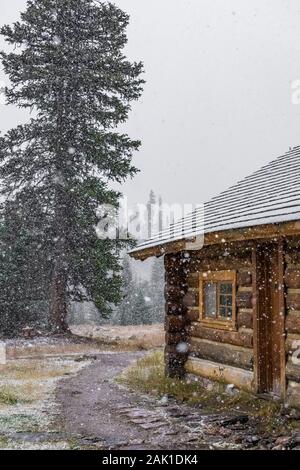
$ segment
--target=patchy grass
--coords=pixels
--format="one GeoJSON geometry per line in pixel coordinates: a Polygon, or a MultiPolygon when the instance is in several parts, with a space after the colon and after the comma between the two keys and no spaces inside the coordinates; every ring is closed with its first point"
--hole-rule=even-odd
{"type": "Polygon", "coordinates": [[[0,449],[2,450],[7,448],[9,443],[8,437],[7,439],[5,436],[0,436],[0,449]]]}
{"type": "Polygon", "coordinates": [[[10,405],[14,405],[18,403],[20,401],[19,398],[15,392],[16,391],[11,388],[13,387],[6,386],[2,386],[4,387],[0,387],[0,404],[10,405]]]}
{"type": "Polygon", "coordinates": [[[38,380],[49,379],[59,377],[67,374],[71,372],[71,367],[55,365],[54,368],[52,363],[48,363],[45,361],[34,360],[26,362],[24,361],[16,362],[8,362],[1,374],[1,379],[6,378],[6,379],[23,380],[38,380]]]}
{"type": "Polygon", "coordinates": [[[281,405],[278,403],[259,399],[255,396],[242,391],[231,393],[227,393],[225,384],[209,382],[201,379],[197,380],[182,380],[165,377],[164,370],[164,360],[162,351],[159,351],[139,360],[135,365],[128,369],[118,378],[118,382],[132,389],[145,393],[149,393],[158,397],[169,396],[174,398],[178,401],[190,404],[201,404],[206,411],[226,411],[232,409],[258,416],[265,417],[277,416],[280,411],[281,405]]]}
{"type": "Polygon", "coordinates": [[[23,414],[19,413],[21,414],[0,415],[0,426],[1,432],[37,432],[40,426],[39,419],[35,417],[28,414],[23,414]]]}
{"type": "Polygon", "coordinates": [[[165,337],[163,324],[153,324],[151,325],[112,326],[108,325],[99,327],[91,325],[86,325],[72,326],[71,329],[73,334],[93,340],[102,348],[119,351],[151,350],[159,348],[163,346],[165,337]]]}
{"type": "Polygon", "coordinates": [[[76,355],[89,354],[95,354],[102,350],[97,341],[91,341],[91,344],[66,344],[60,344],[56,345],[50,344],[41,344],[43,345],[35,344],[33,340],[32,344],[29,343],[21,346],[11,345],[7,347],[7,358],[11,360],[15,360],[21,358],[40,358],[68,356],[76,355]]]}
{"type": "Polygon", "coordinates": [[[164,328],[162,324],[156,324],[152,325],[122,326],[115,326],[107,325],[103,326],[91,325],[85,325],[71,326],[72,334],[64,336],[40,336],[30,339],[18,338],[7,340],[6,344],[7,356],[7,360],[15,360],[23,358],[43,358],[82,355],[95,355],[100,352],[107,351],[123,351],[152,350],[162,347],[164,343],[164,328]]]}
{"type": "Polygon", "coordinates": [[[55,431],[54,422],[60,410],[56,408],[55,399],[55,390],[57,383],[63,376],[75,373],[91,362],[86,358],[82,363],[77,361],[78,357],[68,358],[56,358],[52,357],[44,360],[36,359],[27,359],[9,360],[6,365],[2,367],[0,377],[0,448],[26,449],[31,448],[59,448],[70,448],[67,442],[52,443],[51,431],[55,431]],[[14,441],[9,435],[19,432],[33,434],[38,432],[49,433],[49,443],[34,443],[21,440],[14,441]],[[8,437],[8,443],[4,442],[8,437]]]}

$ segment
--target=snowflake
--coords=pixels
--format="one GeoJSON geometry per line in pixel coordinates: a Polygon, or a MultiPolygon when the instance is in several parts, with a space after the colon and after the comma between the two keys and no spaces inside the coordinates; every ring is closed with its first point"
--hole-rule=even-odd
{"type": "Polygon", "coordinates": [[[58,36],[54,36],[53,40],[53,44],[56,46],[59,46],[61,44],[61,40],[58,36]]]}

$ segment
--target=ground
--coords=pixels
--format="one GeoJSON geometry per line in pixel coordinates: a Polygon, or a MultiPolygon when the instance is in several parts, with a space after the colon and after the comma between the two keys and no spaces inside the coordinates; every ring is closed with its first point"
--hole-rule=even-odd
{"type": "MultiPolygon", "coordinates": [[[[141,328],[127,329],[109,332],[108,326],[105,330],[93,329],[91,339],[40,338],[32,341],[19,340],[10,342],[8,346],[8,364],[2,367],[0,378],[0,449],[181,449],[298,448],[300,443],[300,414],[295,411],[285,410],[278,405],[263,404],[251,411],[251,400],[239,400],[237,392],[232,398],[232,388],[224,391],[229,395],[216,394],[211,390],[210,399],[204,394],[201,401],[202,390],[198,384],[165,382],[161,370],[161,354],[158,348],[155,353],[147,351],[147,347],[160,346],[163,340],[163,328],[159,325],[151,327],[141,328]],[[103,335],[107,336],[103,343],[103,335]]],[[[91,337],[91,330],[87,329],[84,334],[91,337]]]]}

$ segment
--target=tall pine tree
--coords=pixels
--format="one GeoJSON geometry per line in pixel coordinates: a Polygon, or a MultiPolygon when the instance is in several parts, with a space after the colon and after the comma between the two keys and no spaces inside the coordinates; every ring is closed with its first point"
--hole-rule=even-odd
{"type": "Polygon", "coordinates": [[[66,318],[68,301],[73,300],[93,300],[102,313],[109,310],[110,303],[119,301],[121,282],[118,257],[122,244],[114,241],[100,240],[96,237],[95,226],[98,222],[96,214],[99,205],[108,203],[117,207],[120,194],[109,187],[110,182],[122,182],[137,172],[131,163],[132,153],[139,148],[140,143],[116,131],[118,125],[125,122],[131,107],[130,103],[141,96],[143,81],[140,77],[143,70],[142,64],[128,61],[122,52],[127,41],[126,30],[129,20],[128,15],[114,5],[93,0],[30,0],[19,22],[1,28],[1,33],[14,50],[9,53],[1,52],[4,69],[12,84],[6,91],[7,103],[33,110],[33,116],[27,124],[16,127],[0,138],[0,177],[2,181],[1,195],[6,199],[1,208],[2,213],[9,210],[10,224],[18,228],[20,221],[29,243],[23,253],[22,265],[29,270],[33,259],[44,259],[38,265],[42,278],[46,277],[49,281],[50,314],[52,329],[57,332],[65,332],[68,328],[66,318]]]}

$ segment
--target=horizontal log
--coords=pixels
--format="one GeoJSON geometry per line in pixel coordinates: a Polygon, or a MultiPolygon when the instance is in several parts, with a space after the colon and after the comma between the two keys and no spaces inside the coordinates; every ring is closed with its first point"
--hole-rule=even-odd
{"type": "Polygon", "coordinates": [[[187,279],[188,287],[191,288],[199,288],[199,275],[198,273],[195,273],[188,275],[187,279]]]}
{"type": "MultiPolygon", "coordinates": [[[[296,359],[297,362],[293,361],[293,356],[289,356],[286,366],[286,374],[287,378],[295,381],[296,382],[300,383],[300,368],[299,357],[297,358],[296,359]]],[[[299,352],[300,350],[300,345],[299,347],[299,352]]]]}
{"type": "Polygon", "coordinates": [[[170,345],[179,344],[183,342],[186,342],[187,338],[186,332],[183,330],[179,332],[166,332],[165,339],[166,345],[170,345]]]}
{"type": "Polygon", "coordinates": [[[165,328],[166,332],[180,332],[184,329],[185,325],[185,320],[184,316],[180,315],[167,315],[165,321],[165,328]]]}
{"type": "Polygon", "coordinates": [[[185,371],[184,366],[186,362],[187,358],[187,355],[184,355],[176,354],[168,352],[168,348],[166,348],[165,353],[165,371],[166,375],[170,377],[183,378],[185,374],[185,371]]]}
{"type": "MultiPolygon", "coordinates": [[[[300,240],[299,236],[293,236],[286,239],[286,245],[287,249],[290,249],[290,247],[295,248],[300,248],[300,240]]],[[[298,224],[297,221],[296,223],[298,224]]]]}
{"type": "Polygon", "coordinates": [[[187,312],[187,307],[180,302],[167,302],[165,305],[165,311],[167,315],[185,315],[187,312]]]}
{"type": "Polygon", "coordinates": [[[240,257],[242,258],[236,257],[227,256],[223,256],[219,258],[207,259],[208,258],[199,259],[192,259],[189,266],[190,273],[194,273],[198,272],[212,270],[210,271],[223,270],[238,270],[247,267],[251,267],[252,264],[251,257],[240,257]]]}
{"type": "Polygon", "coordinates": [[[286,402],[292,407],[300,408],[300,384],[296,382],[290,380],[288,383],[286,402]]]}
{"type": "Polygon", "coordinates": [[[289,333],[295,333],[300,335],[300,311],[298,310],[290,310],[286,318],[286,328],[288,332],[289,333]]]}
{"type": "Polygon", "coordinates": [[[200,306],[199,305],[199,291],[195,289],[193,290],[190,289],[185,295],[182,300],[182,302],[185,306],[190,307],[200,306]]]}
{"type": "Polygon", "coordinates": [[[186,328],[189,336],[197,338],[209,340],[222,343],[245,347],[246,348],[253,348],[253,336],[251,333],[247,332],[230,331],[226,330],[220,330],[212,328],[208,328],[202,325],[198,322],[192,324],[186,328]]]}
{"type": "Polygon", "coordinates": [[[192,309],[188,309],[188,311],[186,315],[187,322],[189,322],[189,323],[198,321],[199,317],[199,308],[190,308],[192,309]]]}
{"type": "Polygon", "coordinates": [[[238,328],[243,328],[241,327],[252,329],[253,327],[253,310],[251,309],[238,309],[237,318],[237,322],[238,328]]]}
{"type": "Polygon", "coordinates": [[[292,354],[293,352],[297,350],[300,344],[300,335],[298,334],[294,334],[288,333],[286,339],[286,351],[288,354],[292,354]]]}
{"type": "Polygon", "coordinates": [[[179,291],[183,291],[186,292],[188,288],[187,282],[182,278],[177,278],[171,277],[173,278],[166,278],[165,281],[165,293],[170,289],[179,289],[179,291]]]}
{"type": "Polygon", "coordinates": [[[248,270],[239,270],[237,273],[237,285],[240,286],[251,286],[252,284],[252,275],[250,271],[248,270]]]}
{"type": "Polygon", "coordinates": [[[212,243],[214,244],[204,246],[201,250],[191,252],[191,258],[194,259],[200,258],[201,259],[217,259],[224,256],[224,251],[227,257],[244,258],[246,257],[251,258],[251,247],[249,247],[249,242],[246,241],[233,243],[223,243],[220,238],[219,243],[212,243]]]}
{"type": "Polygon", "coordinates": [[[174,269],[178,268],[178,256],[176,255],[166,255],[164,261],[165,269],[166,271],[170,270],[174,270],[174,269]]]}
{"type": "Polygon", "coordinates": [[[205,359],[228,365],[236,366],[247,369],[252,369],[253,365],[253,350],[227,344],[224,344],[194,337],[190,337],[189,341],[190,345],[190,351],[193,356],[203,359],[205,359]]]}
{"type": "Polygon", "coordinates": [[[238,291],[236,295],[236,306],[239,308],[252,308],[253,304],[252,303],[252,291],[238,291]]]}
{"type": "Polygon", "coordinates": [[[208,379],[218,381],[222,383],[234,384],[237,387],[241,389],[249,392],[253,392],[254,388],[253,384],[254,380],[253,373],[236,367],[228,366],[210,361],[189,357],[185,365],[185,370],[189,373],[207,378],[208,379]]]}
{"type": "Polygon", "coordinates": [[[286,299],[286,303],[287,309],[296,310],[300,310],[300,292],[298,293],[288,291],[288,293],[286,299]]]}
{"type": "Polygon", "coordinates": [[[180,302],[185,294],[184,290],[181,287],[177,286],[172,286],[169,285],[165,286],[165,291],[164,291],[166,303],[167,302],[171,301],[176,302],[180,302]]]}
{"type": "Polygon", "coordinates": [[[185,342],[184,341],[177,344],[167,344],[165,347],[165,354],[172,355],[174,356],[172,357],[185,357],[187,360],[187,357],[189,353],[189,345],[185,342]]]}
{"type": "Polygon", "coordinates": [[[285,285],[289,288],[300,288],[300,271],[299,269],[295,269],[287,268],[285,274],[285,285]]]}
{"type": "Polygon", "coordinates": [[[287,263],[293,265],[295,265],[300,264],[300,253],[296,247],[293,247],[287,250],[285,258],[287,263]]]}

